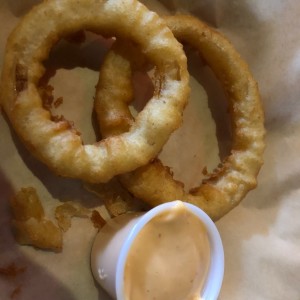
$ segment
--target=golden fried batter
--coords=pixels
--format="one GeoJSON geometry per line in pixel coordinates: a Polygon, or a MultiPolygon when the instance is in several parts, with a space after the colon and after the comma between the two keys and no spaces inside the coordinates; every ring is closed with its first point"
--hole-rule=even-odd
{"type": "MultiPolygon", "coordinates": [[[[136,197],[153,206],[176,199],[189,202],[202,208],[213,220],[217,220],[235,207],[256,184],[257,175],[263,162],[264,142],[265,131],[264,126],[264,116],[257,84],[245,63],[229,41],[220,34],[199,20],[190,16],[177,15],[164,18],[178,40],[194,47],[212,70],[223,86],[228,99],[233,128],[233,145],[230,155],[204,180],[200,186],[186,193],[182,183],[174,180],[169,168],[165,167],[158,159],[129,173],[123,174],[118,177],[126,189],[136,197]]],[[[98,114],[100,129],[105,136],[125,131],[136,122],[132,116],[127,106],[132,99],[133,89],[131,79],[133,70],[136,66],[136,62],[132,61],[136,55],[129,55],[130,48],[118,40],[107,56],[101,68],[95,102],[95,109],[98,114]],[[112,78],[121,79],[122,85],[118,86],[112,78]],[[113,115],[109,108],[113,107],[113,115]]]]}

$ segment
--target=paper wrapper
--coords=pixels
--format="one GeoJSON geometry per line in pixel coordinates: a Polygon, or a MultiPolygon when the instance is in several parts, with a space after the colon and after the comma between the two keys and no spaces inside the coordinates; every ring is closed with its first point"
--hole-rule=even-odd
{"type": "MultiPolygon", "coordinates": [[[[280,299],[298,300],[300,296],[300,139],[300,87],[299,83],[300,63],[300,42],[298,36],[300,4],[297,0],[235,1],[216,0],[212,1],[171,1],[163,0],[159,3],[144,1],[150,8],[168,13],[188,12],[204,20],[227,36],[248,63],[259,85],[265,110],[267,135],[266,142],[265,163],[258,177],[259,183],[257,189],[249,193],[239,206],[217,222],[223,241],[225,253],[225,273],[223,285],[219,299],[280,299]]],[[[89,265],[90,250],[96,230],[88,219],[73,219],[71,228],[64,236],[64,251],[58,254],[16,244],[11,231],[8,199],[20,188],[26,186],[34,186],[41,198],[47,214],[51,216],[55,207],[62,201],[70,200],[84,203],[87,207],[99,209],[106,216],[100,199],[84,189],[79,181],[56,177],[26,150],[3,115],[0,119],[1,136],[0,158],[0,269],[12,263],[25,270],[14,277],[0,275],[0,299],[35,299],[56,300],[90,299],[110,299],[93,280],[89,265]]],[[[200,183],[204,166],[211,170],[230,150],[230,131],[224,96],[212,74],[197,58],[189,55],[192,91],[191,101],[184,114],[184,125],[173,135],[161,154],[163,161],[173,168],[176,178],[184,180],[187,189],[200,183]]],[[[95,142],[96,137],[91,120],[93,95],[103,51],[92,35],[89,41],[80,47],[67,45],[56,48],[52,62],[56,62],[56,74],[50,81],[55,87],[55,97],[64,96],[64,102],[58,112],[62,111],[67,119],[73,120],[82,133],[85,143],[95,142]]],[[[7,36],[22,15],[37,1],[0,0],[0,62],[1,66],[7,36]]]]}

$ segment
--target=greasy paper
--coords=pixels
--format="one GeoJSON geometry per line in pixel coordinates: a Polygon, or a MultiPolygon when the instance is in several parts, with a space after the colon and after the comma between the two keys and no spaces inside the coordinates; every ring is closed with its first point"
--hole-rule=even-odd
{"type": "MultiPolygon", "coordinates": [[[[296,0],[282,1],[278,0],[252,1],[201,0],[197,1],[173,0],[145,1],[144,2],[150,8],[164,14],[184,12],[197,16],[227,36],[248,63],[259,85],[265,112],[266,140],[265,163],[258,177],[259,186],[247,195],[240,205],[217,222],[223,242],[225,254],[225,269],[224,280],[219,300],[247,299],[298,300],[300,296],[300,154],[300,84],[300,43],[298,31],[300,23],[300,3],[296,0]]],[[[88,219],[73,219],[71,228],[64,236],[64,251],[58,254],[16,244],[11,231],[10,222],[9,198],[23,186],[35,186],[50,219],[55,207],[62,202],[71,200],[99,210],[104,217],[108,217],[100,199],[83,188],[81,181],[57,177],[31,155],[16,135],[3,112],[0,121],[0,269],[12,263],[24,270],[13,277],[6,276],[0,273],[0,299],[46,299],[71,300],[76,299],[103,300],[110,299],[94,281],[90,271],[89,260],[90,250],[96,230],[88,219]]],[[[164,163],[171,167],[177,179],[183,180],[187,189],[198,185],[202,177],[202,168],[212,169],[230,152],[230,129],[225,96],[209,69],[191,52],[188,57],[192,91],[190,102],[185,111],[183,126],[173,134],[160,155],[164,163]]],[[[72,120],[81,132],[85,143],[95,142],[98,136],[91,117],[99,66],[106,50],[100,46],[96,36],[89,35],[86,43],[80,46],[64,43],[56,48],[50,61],[55,63],[55,75],[49,80],[55,89],[55,98],[63,96],[63,105],[56,110],[57,115],[63,113],[67,119],[72,120]]],[[[6,39],[21,16],[39,0],[0,0],[0,65],[1,69],[6,39]]]]}

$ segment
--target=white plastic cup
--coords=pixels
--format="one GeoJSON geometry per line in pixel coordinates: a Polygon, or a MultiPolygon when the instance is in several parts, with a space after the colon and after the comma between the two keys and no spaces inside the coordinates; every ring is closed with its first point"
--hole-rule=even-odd
{"type": "Polygon", "coordinates": [[[130,249],[135,239],[139,233],[149,221],[159,214],[170,210],[180,202],[184,204],[186,208],[196,215],[202,221],[206,228],[210,244],[210,264],[206,280],[201,293],[201,299],[206,300],[217,300],[222,284],[224,272],[224,252],[222,242],[218,231],[214,223],[206,213],[194,205],[176,200],[177,201],[168,202],[158,206],[145,213],[131,213],[119,216],[111,220],[100,230],[95,239],[91,253],[91,266],[93,275],[95,279],[100,285],[113,299],[121,300],[125,300],[124,289],[124,272],[126,260],[130,249]]]}

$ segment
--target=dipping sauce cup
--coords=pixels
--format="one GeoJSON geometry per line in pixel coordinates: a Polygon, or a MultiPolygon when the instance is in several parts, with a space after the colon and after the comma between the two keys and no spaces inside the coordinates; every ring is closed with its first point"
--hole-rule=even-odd
{"type": "MultiPolygon", "coordinates": [[[[136,276],[129,285],[130,287],[129,292],[125,282],[127,269],[132,271],[130,274],[134,274],[135,270],[136,261],[141,262],[145,261],[143,257],[138,257],[130,264],[128,261],[132,255],[130,251],[134,251],[137,241],[144,231],[149,231],[150,233],[158,227],[156,224],[163,224],[158,234],[155,232],[153,236],[158,237],[161,235],[166,238],[170,235],[174,236],[179,246],[183,243],[186,247],[182,249],[179,255],[189,255],[183,259],[184,265],[188,263],[196,268],[199,260],[193,261],[193,257],[189,253],[195,253],[194,248],[199,248],[202,244],[207,250],[200,249],[199,255],[205,262],[204,278],[200,280],[201,286],[195,288],[194,279],[190,280],[191,284],[191,288],[195,294],[189,294],[185,299],[217,300],[222,285],[224,270],[224,253],[221,239],[218,231],[213,221],[199,208],[191,204],[176,200],[158,206],[145,213],[129,213],[112,219],[100,230],[95,239],[91,253],[91,267],[94,278],[107,293],[114,299],[120,300],[147,299],[147,297],[141,296],[132,297],[132,290],[138,290],[144,287],[139,282],[141,276],[139,269],[136,276]],[[199,240],[198,246],[194,246],[195,237],[191,236],[186,240],[181,241],[185,234],[180,235],[182,224],[177,222],[177,219],[183,221],[187,220],[187,226],[192,226],[196,229],[195,233],[201,235],[201,231],[206,235],[199,240]],[[204,230],[198,230],[194,223],[198,221],[204,230]],[[171,228],[172,230],[164,231],[164,228],[171,228]],[[170,225],[171,226],[164,226],[164,222],[170,225]],[[182,217],[181,209],[185,215],[182,217]],[[187,219],[192,215],[192,220],[187,219]],[[176,222],[179,224],[176,228],[176,222]]],[[[165,278],[173,276],[174,272],[172,262],[169,274],[164,269],[161,276],[161,286],[171,290],[164,282],[165,278]]],[[[136,250],[138,254],[147,255],[148,252],[147,239],[141,240],[145,247],[145,251],[136,250]]],[[[167,255],[158,263],[159,267],[163,261],[169,262],[173,254],[167,255]]],[[[181,282],[170,282],[175,290],[181,282]]],[[[147,272],[151,272],[148,267],[154,264],[152,261],[147,268],[147,272]]],[[[156,252],[156,241],[152,247],[156,252]]],[[[145,288],[145,295],[151,289],[145,288]]],[[[173,298],[169,295],[163,299],[173,298]]],[[[161,241],[157,240],[157,248],[161,241]]],[[[166,253],[173,253],[173,247],[171,251],[166,253]]],[[[197,270],[194,274],[200,274],[197,270]]],[[[177,291],[175,296],[179,297],[177,291]]],[[[159,260],[155,259],[154,262],[159,260]]]]}

